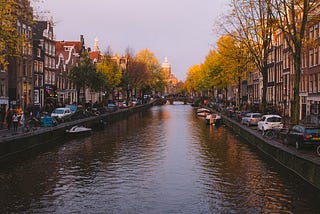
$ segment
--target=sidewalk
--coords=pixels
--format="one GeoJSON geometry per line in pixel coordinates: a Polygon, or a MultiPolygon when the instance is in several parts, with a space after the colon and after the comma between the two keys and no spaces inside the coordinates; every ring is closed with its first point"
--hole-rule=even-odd
{"type": "Polygon", "coordinates": [[[23,131],[23,127],[21,126],[19,126],[17,130],[17,132],[14,132],[13,128],[12,126],[10,130],[9,130],[5,128],[4,129],[0,129],[0,135],[1,139],[3,137],[11,136],[15,135],[24,134],[23,131]]]}

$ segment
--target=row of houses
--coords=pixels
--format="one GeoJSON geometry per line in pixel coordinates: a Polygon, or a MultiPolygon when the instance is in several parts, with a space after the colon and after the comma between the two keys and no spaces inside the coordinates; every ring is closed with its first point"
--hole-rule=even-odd
{"type": "MultiPolygon", "coordinates": [[[[272,40],[272,44],[268,51],[268,72],[267,95],[267,104],[277,110],[277,112],[284,116],[291,116],[291,111],[293,100],[294,70],[294,62],[287,43],[282,32],[278,31],[273,34],[272,40]]],[[[302,55],[302,59],[300,89],[299,93],[300,97],[300,119],[313,118],[311,117],[317,118],[320,112],[320,28],[320,21],[309,23],[305,36],[306,40],[310,41],[308,46],[304,47],[302,55]]],[[[236,103],[239,103],[243,105],[260,105],[262,100],[263,79],[261,73],[253,71],[248,73],[246,78],[241,81],[241,91],[240,100],[238,100],[238,87],[237,85],[228,89],[228,98],[236,103]]]]}
{"type": "MultiPolygon", "coordinates": [[[[54,25],[53,20],[43,21],[27,20],[19,19],[16,28],[19,33],[27,38],[27,40],[21,49],[21,55],[8,58],[8,66],[0,70],[0,110],[5,110],[9,108],[22,108],[23,110],[30,107],[39,109],[49,107],[53,105],[53,103],[70,104],[78,103],[78,96],[75,86],[69,77],[71,68],[77,66],[84,51],[88,51],[93,62],[98,61],[101,55],[98,45],[98,41],[96,38],[94,50],[85,47],[84,37],[81,34],[78,41],[57,41],[54,31],[54,25]]],[[[81,92],[80,98],[86,97],[86,100],[81,100],[81,102],[100,102],[102,98],[102,93],[91,93],[88,88],[85,92],[81,92]]],[[[113,57],[122,67],[126,65],[126,58],[117,56],[113,57]]],[[[27,13],[32,13],[32,8],[28,0],[24,2],[27,13]]]]}
{"type": "MultiPolygon", "coordinates": [[[[11,56],[8,60],[8,66],[5,67],[0,65],[0,108],[1,112],[5,112],[9,108],[21,108],[24,110],[30,107],[40,109],[52,108],[56,104],[70,104],[88,102],[94,103],[103,101],[103,92],[94,92],[89,89],[82,91],[81,90],[79,96],[73,81],[69,78],[71,69],[78,65],[84,52],[88,52],[93,63],[99,62],[103,57],[99,49],[99,42],[96,37],[93,49],[86,47],[84,38],[81,34],[79,40],[73,41],[57,41],[54,31],[54,24],[52,19],[45,21],[32,20],[24,17],[33,17],[33,11],[29,1],[20,1],[24,5],[22,13],[28,13],[28,15],[21,15],[16,24],[16,29],[21,36],[26,38],[26,40],[21,48],[21,53],[17,56],[11,56]]],[[[166,57],[161,66],[163,72],[167,83],[164,90],[160,94],[175,94],[177,89],[178,80],[171,71],[171,65],[166,57]]],[[[121,69],[125,69],[128,62],[127,56],[122,56],[114,55],[113,58],[121,69]]],[[[118,98],[121,92],[117,92],[118,98]]]]}

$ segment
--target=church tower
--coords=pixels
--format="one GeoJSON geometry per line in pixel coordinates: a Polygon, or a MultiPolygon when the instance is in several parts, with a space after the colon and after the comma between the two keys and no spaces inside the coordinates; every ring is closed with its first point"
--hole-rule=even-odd
{"type": "Polygon", "coordinates": [[[92,51],[96,52],[99,52],[99,41],[97,37],[96,37],[94,41],[94,50],[92,51]]]}
{"type": "Polygon", "coordinates": [[[171,66],[167,58],[168,57],[165,57],[164,62],[162,64],[161,69],[162,67],[162,71],[165,75],[165,78],[168,80],[170,78],[171,74],[171,66]]]}

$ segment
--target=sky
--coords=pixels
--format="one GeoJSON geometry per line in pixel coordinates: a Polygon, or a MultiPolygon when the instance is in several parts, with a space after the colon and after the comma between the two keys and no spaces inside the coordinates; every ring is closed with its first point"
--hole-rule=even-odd
{"type": "Polygon", "coordinates": [[[80,35],[84,35],[85,45],[93,49],[95,37],[99,38],[99,47],[102,52],[105,52],[109,46],[113,52],[119,55],[123,55],[128,47],[136,53],[146,48],[154,53],[160,64],[163,62],[165,57],[167,57],[172,71],[178,79],[184,81],[187,75],[187,70],[193,65],[203,63],[210,49],[214,49],[216,41],[220,36],[216,34],[215,26],[216,20],[220,18],[227,9],[228,1],[226,0],[113,0],[44,0],[44,3],[38,3],[36,10],[41,11],[43,16],[50,17],[52,16],[55,24],[55,32],[57,40],[73,41],[79,41],[80,35]]]}

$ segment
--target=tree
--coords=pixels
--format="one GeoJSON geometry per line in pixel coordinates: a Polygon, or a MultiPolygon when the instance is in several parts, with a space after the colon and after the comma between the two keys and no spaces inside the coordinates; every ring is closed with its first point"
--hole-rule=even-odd
{"type": "Polygon", "coordinates": [[[299,124],[300,103],[300,99],[299,95],[300,89],[301,64],[302,60],[302,56],[303,44],[307,44],[305,37],[306,30],[308,21],[319,21],[319,17],[317,8],[319,4],[319,1],[305,0],[275,0],[273,2],[274,14],[274,19],[277,20],[276,24],[277,28],[281,30],[284,35],[285,39],[293,58],[294,79],[293,94],[293,103],[291,115],[293,124],[299,124]]]}
{"type": "Polygon", "coordinates": [[[186,85],[183,81],[179,81],[177,84],[177,93],[185,96],[186,94],[187,96],[187,89],[186,85]]]}
{"type": "Polygon", "coordinates": [[[133,88],[135,93],[134,96],[136,96],[136,92],[137,90],[141,90],[147,83],[147,82],[149,79],[150,78],[148,73],[146,71],[146,65],[142,62],[136,61],[136,59],[135,58],[131,58],[133,59],[129,61],[127,66],[127,70],[128,82],[130,86],[130,89],[132,92],[133,88]]]}
{"type": "Polygon", "coordinates": [[[228,19],[229,29],[225,28],[228,34],[232,36],[242,44],[248,51],[254,62],[255,66],[261,74],[263,78],[262,105],[262,111],[266,112],[267,99],[266,99],[268,83],[268,51],[271,46],[272,36],[274,28],[274,21],[272,15],[272,8],[270,4],[271,0],[231,0],[232,11],[231,15],[228,19]]]}
{"type": "Polygon", "coordinates": [[[80,100],[80,93],[81,89],[82,89],[84,96],[82,101],[86,101],[85,95],[85,91],[86,87],[93,88],[95,87],[91,87],[96,83],[91,81],[95,81],[96,75],[96,70],[95,66],[92,62],[87,51],[84,51],[83,55],[80,61],[78,66],[73,67],[70,72],[70,77],[71,81],[75,84],[77,92],[77,96],[78,103],[80,100]]]}
{"type": "Polygon", "coordinates": [[[126,90],[126,95],[128,100],[130,96],[130,87],[129,72],[128,67],[130,67],[129,64],[130,63],[133,61],[134,61],[134,50],[132,48],[128,47],[127,47],[125,51],[126,62],[125,67],[122,71],[122,76],[120,86],[121,88],[126,90]]]}
{"type": "Polygon", "coordinates": [[[30,11],[25,11],[26,7],[24,6],[25,2],[17,0],[2,0],[0,3],[0,18],[1,16],[0,23],[0,68],[5,70],[8,63],[8,58],[10,57],[19,56],[21,52],[21,48],[24,42],[27,42],[27,39],[25,35],[20,33],[17,29],[17,24],[19,20],[28,20],[28,24],[32,22],[32,14],[30,14],[30,11]]]}
{"type": "Polygon", "coordinates": [[[138,63],[140,63],[144,64],[144,71],[140,71],[143,73],[144,73],[143,81],[140,82],[140,89],[142,93],[143,94],[149,90],[151,90],[153,82],[153,78],[156,76],[155,73],[160,70],[160,67],[158,59],[156,58],[154,53],[149,51],[148,49],[145,49],[138,52],[135,57],[135,61],[138,63]]]}
{"type": "Polygon", "coordinates": [[[104,81],[103,85],[104,90],[106,93],[108,95],[114,91],[119,85],[121,81],[122,75],[122,73],[119,67],[116,62],[112,59],[110,54],[108,51],[103,58],[102,61],[96,64],[97,71],[103,78],[104,76],[104,81]]]}
{"type": "Polygon", "coordinates": [[[240,105],[242,104],[241,100],[242,96],[241,87],[242,79],[246,77],[248,70],[248,68],[252,61],[251,60],[250,55],[244,45],[240,44],[235,38],[228,35],[225,35],[220,38],[217,43],[218,51],[218,58],[219,64],[223,71],[223,80],[220,82],[224,82],[229,85],[237,84],[238,88],[238,100],[240,105]]]}
{"type": "Polygon", "coordinates": [[[203,76],[201,70],[201,65],[199,64],[197,64],[192,66],[188,69],[186,83],[189,93],[195,93],[201,91],[202,91],[202,82],[203,76]]]}
{"type": "MultiPolygon", "coordinates": [[[[204,82],[205,88],[206,90],[217,88],[221,88],[221,83],[225,80],[223,79],[222,78],[222,71],[223,73],[222,68],[220,64],[221,61],[219,61],[219,56],[218,52],[214,50],[210,50],[208,54],[205,59],[204,63],[202,64],[201,69],[203,73],[204,82]]],[[[227,83],[226,83],[227,85],[229,84],[227,83]]]]}
{"type": "Polygon", "coordinates": [[[166,80],[165,75],[162,71],[161,69],[157,69],[153,72],[152,77],[152,85],[151,83],[152,88],[156,91],[154,92],[160,92],[162,94],[164,91],[165,87],[167,84],[166,80]]]}

